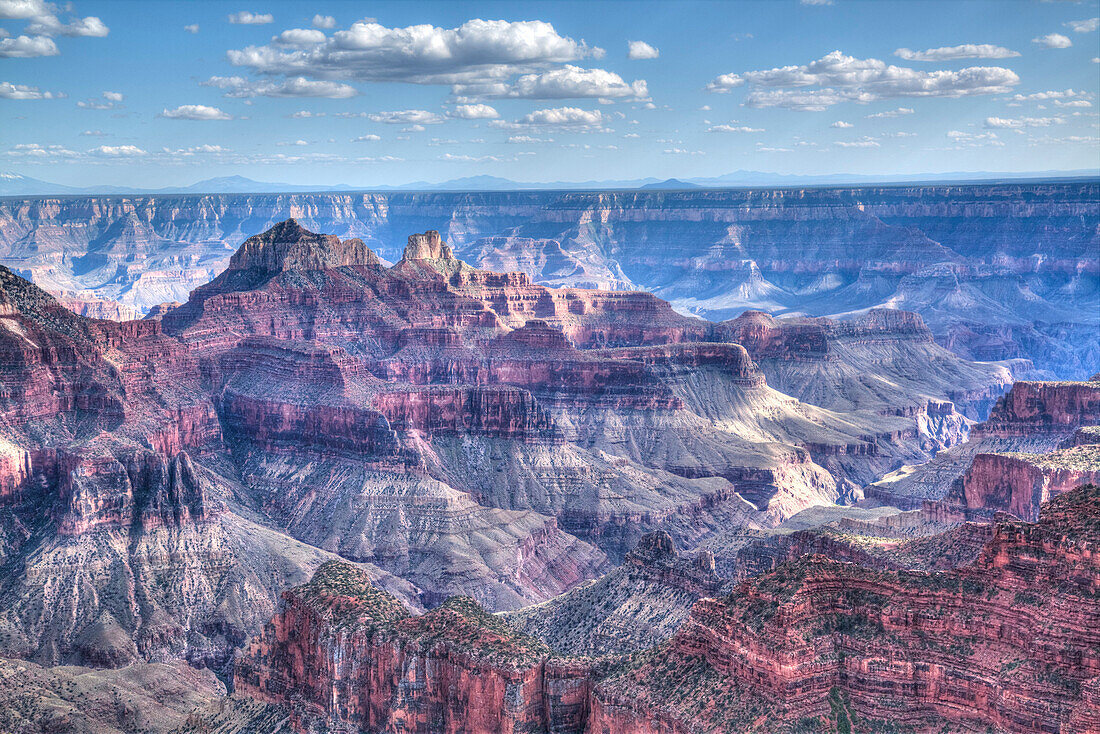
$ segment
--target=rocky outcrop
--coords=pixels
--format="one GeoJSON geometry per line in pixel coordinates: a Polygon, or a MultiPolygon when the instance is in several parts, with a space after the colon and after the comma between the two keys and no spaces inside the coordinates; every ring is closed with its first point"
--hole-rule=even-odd
{"type": "Polygon", "coordinates": [[[346,266],[360,266],[375,267],[380,266],[380,259],[359,239],[341,240],[334,235],[322,235],[308,231],[291,218],[276,225],[262,234],[248,238],[237,250],[229,261],[228,271],[249,271],[270,274],[292,270],[314,271],[346,266]]]}
{"type": "Polygon", "coordinates": [[[283,608],[260,637],[250,643],[235,662],[234,690],[270,703],[291,703],[291,722],[297,731],[321,730],[333,723],[370,731],[463,732],[580,731],[585,718],[591,668],[584,663],[552,660],[545,645],[512,629],[505,622],[486,613],[471,598],[455,597],[423,616],[413,617],[391,597],[373,588],[367,578],[347,565],[328,564],[320,568],[309,584],[286,593],[283,608]]]}
{"type": "MultiPolygon", "coordinates": [[[[974,426],[967,441],[939,454],[925,465],[904,467],[863,489],[867,497],[908,509],[917,509],[925,502],[935,502],[951,495],[949,516],[969,516],[973,513],[986,517],[1003,510],[1034,518],[1052,480],[1058,486],[1056,474],[1071,482],[1074,467],[1088,473],[1090,451],[1064,453],[1068,471],[1058,474],[1058,460],[1023,456],[1027,454],[1046,454],[1062,446],[1074,443],[1079,430],[1100,425],[1100,380],[1085,381],[1017,382],[1007,394],[997,401],[987,421],[974,426]],[[976,461],[978,467],[968,479],[971,488],[967,500],[962,478],[976,461]],[[1005,479],[1002,470],[1012,465],[1014,480],[1005,479]],[[991,503],[987,512],[978,507],[984,496],[991,503]],[[977,458],[984,454],[1008,454],[1007,458],[977,458]],[[1033,469],[1023,467],[1030,462],[1033,469]]],[[[936,512],[946,511],[942,506],[936,512]]]]}
{"type": "MultiPolygon", "coordinates": [[[[288,705],[296,731],[312,731],[335,725],[380,731],[572,731],[710,732],[785,728],[794,724],[819,730],[905,725],[920,730],[993,728],[1023,734],[1063,730],[1073,722],[1090,722],[1100,668],[1099,488],[1090,485],[1048,502],[1038,523],[1002,519],[975,564],[945,572],[885,571],[806,555],[740,585],[726,597],[698,599],[683,625],[667,642],[612,665],[557,658],[548,647],[460,597],[425,615],[413,616],[352,568],[333,564],[322,567],[309,584],[286,593],[283,609],[238,658],[234,676],[236,691],[266,702],[288,705]]],[[[707,578],[709,564],[680,564],[669,536],[654,533],[641,543],[628,565],[668,587],[673,567],[688,571],[682,580],[707,578]]],[[[673,587],[698,591],[695,580],[673,587]]]]}
{"type": "Polygon", "coordinates": [[[718,596],[731,585],[715,573],[713,556],[708,550],[681,556],[668,532],[656,531],[642,537],[633,551],[627,554],[622,565],[594,582],[581,586],[547,602],[501,615],[516,628],[547,643],[553,650],[572,655],[590,656],[636,652],[667,640],[685,619],[693,603],[703,596],[718,596]]]}
{"type": "Polygon", "coordinates": [[[1007,732],[1061,731],[1073,720],[1087,720],[1100,663],[1097,549],[1100,489],[1091,486],[1063,494],[1047,505],[1038,524],[1004,520],[975,564],[948,573],[884,572],[810,556],[740,585],[728,598],[697,601],[688,620],[668,644],[609,677],[594,689],[595,730],[627,730],[641,718],[657,719],[648,731],[719,731],[815,720],[815,726],[834,727],[839,717],[873,728],[875,720],[933,730],[941,727],[979,728],[988,726],[1007,732]]]}

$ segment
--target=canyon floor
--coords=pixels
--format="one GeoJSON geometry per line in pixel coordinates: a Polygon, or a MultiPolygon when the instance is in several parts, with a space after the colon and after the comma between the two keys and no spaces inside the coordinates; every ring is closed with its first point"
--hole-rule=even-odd
{"type": "Polygon", "coordinates": [[[448,219],[448,230],[409,235],[399,257],[355,195],[324,195],[334,234],[311,231],[308,218],[266,222],[266,210],[296,210],[312,197],[203,197],[204,225],[188,224],[194,201],[111,197],[77,236],[74,202],[0,201],[5,267],[0,266],[0,648],[4,731],[708,732],[925,731],[1089,732],[1100,730],[1100,394],[1097,297],[1094,184],[1039,185],[1048,198],[1028,212],[1009,205],[1021,185],[966,189],[966,196],[906,189],[863,191],[819,191],[787,204],[786,223],[744,221],[753,193],[647,194],[643,227],[623,194],[391,195],[384,226],[400,226],[403,207],[448,219]],[[656,252],[685,237],[687,220],[721,228],[725,239],[712,264],[740,262],[747,274],[737,291],[785,304],[766,313],[712,289],[732,281],[686,251],[660,286],[636,291],[656,252]],[[760,242],[797,240],[806,221],[832,236],[813,257],[833,261],[851,237],[874,237],[868,261],[826,269],[815,287],[804,282],[812,257],[784,272],[785,251],[750,250],[760,242]],[[934,221],[978,215],[991,219],[982,248],[933,241],[934,221]],[[1059,246],[1034,263],[1003,244],[1040,220],[1059,246]],[[620,237],[643,245],[614,263],[620,237]],[[150,269],[124,266],[139,251],[150,269]]]}

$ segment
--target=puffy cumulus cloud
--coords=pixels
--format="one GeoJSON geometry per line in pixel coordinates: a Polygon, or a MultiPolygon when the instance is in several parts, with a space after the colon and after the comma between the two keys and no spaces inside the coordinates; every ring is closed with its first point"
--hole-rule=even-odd
{"type": "Polygon", "coordinates": [[[1078,33],[1087,33],[1095,31],[1100,27],[1100,17],[1095,17],[1087,19],[1067,22],[1063,25],[1078,33]]]}
{"type": "Polygon", "coordinates": [[[947,70],[923,71],[892,65],[877,59],[860,59],[835,51],[809,64],[722,75],[707,85],[710,91],[727,91],[745,83],[751,87],[743,103],[751,107],[777,107],[806,110],[821,110],[841,102],[868,102],[882,99],[912,97],[957,97],[1008,92],[1020,79],[1011,69],[999,67],[969,67],[955,71],[947,70]]]}
{"type": "Polygon", "coordinates": [[[276,142],[276,146],[281,147],[297,146],[302,147],[310,145],[306,140],[299,139],[292,141],[284,141],[276,142]]]}
{"type": "Polygon", "coordinates": [[[322,31],[314,29],[297,29],[289,29],[272,38],[272,43],[276,45],[295,48],[305,48],[319,44],[324,42],[327,37],[322,31]]]}
{"type": "Polygon", "coordinates": [[[310,80],[303,77],[296,77],[279,80],[270,79],[250,80],[240,76],[223,77],[215,76],[199,84],[226,90],[225,96],[232,98],[248,98],[260,96],[278,98],[327,98],[342,99],[356,96],[359,92],[351,85],[330,81],[320,81],[310,80]]]}
{"type": "Polygon", "coordinates": [[[134,145],[128,145],[110,146],[104,145],[93,148],[88,151],[91,155],[114,158],[118,158],[135,157],[147,155],[146,151],[134,145]]]}
{"type": "Polygon", "coordinates": [[[1064,118],[1053,117],[1031,118],[1032,117],[1014,118],[987,117],[984,122],[984,127],[988,129],[1016,129],[1040,127],[1048,127],[1066,123],[1064,118]]]}
{"type": "Polygon", "coordinates": [[[199,24],[190,24],[183,27],[185,31],[191,34],[196,34],[199,32],[200,28],[199,24]]]}
{"type": "Polygon", "coordinates": [[[59,55],[59,49],[51,38],[44,36],[32,36],[20,35],[13,38],[6,38],[0,39],[0,58],[30,58],[59,55]]]}
{"type": "Polygon", "coordinates": [[[114,102],[119,102],[123,101],[124,97],[123,93],[108,91],[102,93],[103,97],[109,101],[114,102]]]}
{"type": "Polygon", "coordinates": [[[586,110],[574,107],[561,107],[535,110],[516,121],[516,125],[574,128],[588,128],[602,126],[605,120],[603,113],[598,110],[586,110]]]}
{"type": "Polygon", "coordinates": [[[437,157],[437,160],[453,162],[499,162],[505,159],[491,155],[477,156],[473,156],[465,154],[459,154],[445,153],[437,157]]]}
{"type": "Polygon", "coordinates": [[[362,20],[311,47],[292,50],[273,44],[228,51],[227,57],[232,64],[269,76],[303,76],[311,79],[368,82],[393,81],[422,84],[487,85],[504,83],[518,74],[532,73],[550,66],[603,55],[602,50],[559,34],[550,23],[539,21],[509,21],[472,19],[455,28],[442,28],[427,24],[390,28],[371,20],[362,20]]]}
{"type": "Polygon", "coordinates": [[[673,155],[703,155],[703,151],[696,151],[680,148],[671,148],[662,150],[662,154],[673,155]]]}
{"type": "Polygon", "coordinates": [[[747,126],[737,126],[729,124],[718,124],[712,126],[707,129],[707,132],[714,133],[718,132],[741,133],[751,133],[764,132],[764,128],[754,128],[747,126]]]}
{"type": "Polygon", "coordinates": [[[895,109],[866,115],[866,119],[873,119],[894,118],[914,114],[915,110],[912,108],[900,107],[895,109]]]}
{"type": "Polygon", "coordinates": [[[305,119],[325,117],[327,113],[323,112],[314,112],[307,110],[299,110],[287,116],[293,119],[305,119]]]}
{"type": "Polygon", "coordinates": [[[165,118],[172,119],[195,120],[201,121],[232,120],[233,116],[216,107],[201,105],[183,105],[171,110],[165,108],[159,116],[165,118]]]}
{"type": "Polygon", "coordinates": [[[922,51],[915,51],[905,48],[900,48],[895,51],[895,55],[905,60],[912,61],[939,61],[972,58],[1001,59],[1019,57],[1020,53],[1004,47],[988,44],[964,44],[956,46],[935,48],[922,51]]]}
{"type": "Polygon", "coordinates": [[[376,134],[366,134],[351,139],[351,142],[373,142],[380,141],[381,137],[376,134]]]}
{"type": "Polygon", "coordinates": [[[553,143],[555,139],[551,138],[541,138],[525,135],[515,135],[508,138],[506,142],[510,144],[530,144],[553,143]]]}
{"type": "Polygon", "coordinates": [[[274,20],[272,14],[257,14],[247,11],[239,11],[228,15],[228,22],[232,24],[255,25],[270,24],[274,20]]]}
{"type": "Polygon", "coordinates": [[[634,60],[638,60],[655,59],[659,57],[659,53],[658,49],[643,41],[628,41],[628,58],[634,60]]]}
{"type": "Polygon", "coordinates": [[[475,119],[495,119],[500,117],[499,112],[494,108],[488,105],[487,104],[462,104],[456,106],[449,116],[460,119],[474,120],[475,119]]]}
{"type": "Polygon", "coordinates": [[[66,94],[42,91],[37,87],[6,82],[0,82],[0,99],[19,100],[31,100],[54,99],[64,98],[66,94]]]}
{"type": "Polygon", "coordinates": [[[853,124],[845,121],[834,121],[830,126],[831,128],[844,129],[851,128],[855,126],[853,124]]]}
{"type": "Polygon", "coordinates": [[[637,80],[628,84],[618,74],[599,68],[587,69],[568,64],[563,67],[539,73],[526,74],[511,82],[494,82],[475,84],[460,84],[452,86],[452,93],[463,98],[476,97],[547,99],[597,98],[603,100],[621,98],[648,99],[648,92],[646,80],[637,80]]]}
{"type": "Polygon", "coordinates": [[[102,131],[97,129],[98,130],[85,130],[80,133],[81,136],[94,137],[105,137],[109,134],[102,131]]]}
{"type": "Polygon", "coordinates": [[[1060,100],[1054,100],[1053,104],[1057,107],[1066,108],[1088,108],[1092,107],[1092,103],[1090,101],[1083,99],[1079,99],[1075,100],[1064,101],[1060,100]]]}
{"type": "Polygon", "coordinates": [[[962,148],[988,146],[1003,147],[1004,143],[1000,141],[996,133],[971,133],[953,130],[946,133],[946,137],[954,143],[956,148],[962,148]]]}
{"type": "Polygon", "coordinates": [[[444,122],[444,117],[438,114],[424,110],[411,109],[398,111],[387,111],[368,114],[367,117],[373,122],[389,124],[411,124],[415,125],[436,124],[444,122]]]}
{"type": "Polygon", "coordinates": [[[717,93],[726,93],[737,87],[743,86],[746,82],[740,75],[729,73],[720,75],[706,85],[706,90],[717,93]]]}
{"type": "Polygon", "coordinates": [[[404,158],[387,155],[386,156],[372,157],[361,157],[356,159],[356,161],[361,162],[377,163],[400,162],[404,161],[404,158]]]}
{"type": "Polygon", "coordinates": [[[312,24],[315,28],[324,29],[333,29],[336,25],[336,21],[334,17],[317,14],[315,14],[312,19],[312,24]]]}
{"type": "Polygon", "coordinates": [[[1073,45],[1071,39],[1061,34],[1055,33],[1051,33],[1044,36],[1033,38],[1032,42],[1049,49],[1062,49],[1071,47],[1073,45]]]}
{"type": "MultiPolygon", "coordinates": [[[[27,20],[25,32],[33,36],[103,37],[109,34],[109,29],[98,17],[92,16],[84,17],[70,16],[63,20],[59,18],[61,11],[57,5],[41,0],[0,0],[0,19],[27,20]]],[[[71,12],[71,3],[65,6],[65,12],[71,12]]],[[[53,54],[35,54],[40,56],[53,54]]]]}

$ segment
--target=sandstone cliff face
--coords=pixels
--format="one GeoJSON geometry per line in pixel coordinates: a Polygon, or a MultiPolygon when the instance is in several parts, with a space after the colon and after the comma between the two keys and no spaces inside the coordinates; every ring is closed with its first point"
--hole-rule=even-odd
{"type": "Polygon", "coordinates": [[[371,731],[466,732],[580,731],[584,723],[590,668],[583,663],[549,660],[549,648],[484,612],[472,599],[457,597],[421,617],[412,617],[391,597],[374,589],[366,578],[347,565],[328,564],[320,568],[309,584],[287,593],[282,610],[260,636],[245,649],[235,665],[234,686],[237,692],[275,703],[294,701],[291,720],[298,732],[326,728],[331,723],[371,731]]]}
{"type": "Polygon", "coordinates": [[[594,689],[596,726],[609,730],[636,725],[640,711],[654,711],[665,730],[717,731],[778,726],[807,717],[835,726],[837,714],[872,727],[876,720],[932,731],[940,726],[974,728],[989,726],[1008,732],[1064,731],[1071,720],[1089,720],[1093,687],[1100,668],[1096,591],[1100,586],[1096,526],[1100,504],[1100,489],[1089,487],[1069,492],[1049,503],[1037,525],[1005,520],[974,565],[948,573],[881,572],[811,556],[739,586],[728,598],[697,601],[687,622],[665,647],[610,676],[594,689]]]}
{"type": "MultiPolygon", "coordinates": [[[[1022,733],[1090,729],[1100,668],[1100,559],[1097,555],[1100,489],[1085,486],[1048,502],[1038,523],[1001,520],[975,563],[949,572],[883,571],[808,555],[742,584],[724,598],[700,598],[675,636],[655,648],[609,664],[556,658],[548,647],[482,612],[468,600],[455,599],[425,616],[411,616],[391,597],[373,588],[360,573],[341,565],[323,566],[310,584],[286,593],[282,610],[237,660],[234,681],[238,693],[290,706],[296,731],[312,731],[336,725],[376,731],[477,731],[662,732],[778,731],[797,726],[826,730],[905,725],[920,731],[993,728],[1022,733]]],[[[628,563],[663,586],[698,592],[711,586],[709,566],[677,563],[669,537],[657,534],[648,537],[628,563]]]]}
{"type": "MultiPolygon", "coordinates": [[[[1039,485],[1059,484],[1057,461],[1050,460],[1048,469],[1037,470],[1042,457],[1033,457],[1034,469],[1026,469],[1027,457],[1005,458],[978,458],[983,454],[1044,454],[1073,441],[1077,431],[1100,425],[1100,379],[1084,381],[1036,382],[1020,381],[994,405],[988,420],[975,426],[967,441],[939,454],[927,464],[902,469],[865,488],[867,496],[905,508],[918,509],[923,501],[937,501],[951,495],[950,503],[957,511],[980,512],[981,496],[990,499],[986,517],[999,510],[1018,513],[1023,517],[1035,517],[1040,503],[1051,492],[1039,485]],[[985,467],[992,462],[1019,468],[1012,480],[1003,479],[1000,471],[987,471],[985,467]],[[963,482],[970,482],[969,499],[964,499],[960,481],[976,461],[977,469],[963,482]]],[[[1081,479],[1087,478],[1092,468],[1089,450],[1065,455],[1068,471],[1059,474],[1065,481],[1072,482],[1073,466],[1082,471],[1081,479]]]]}

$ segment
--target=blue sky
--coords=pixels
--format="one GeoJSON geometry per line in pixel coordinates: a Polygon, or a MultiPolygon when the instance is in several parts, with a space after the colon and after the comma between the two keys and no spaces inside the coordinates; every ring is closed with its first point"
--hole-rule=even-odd
{"type": "Polygon", "coordinates": [[[1100,14],[1096,1],[897,2],[861,0],[772,0],[756,2],[274,2],[137,2],[0,0],[0,169],[70,185],[167,186],[233,173],[264,181],[365,186],[486,174],[528,181],[714,176],[740,169],[799,174],[1065,170],[1100,167],[1097,114],[1100,92],[1100,14]]]}

